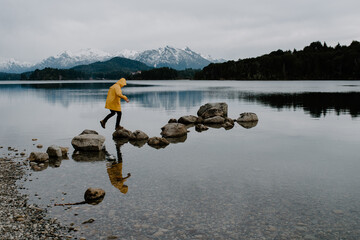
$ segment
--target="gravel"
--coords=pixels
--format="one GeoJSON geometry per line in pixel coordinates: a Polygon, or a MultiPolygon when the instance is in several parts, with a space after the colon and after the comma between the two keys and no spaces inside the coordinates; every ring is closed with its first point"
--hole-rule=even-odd
{"type": "Polygon", "coordinates": [[[56,219],[46,218],[46,209],[41,209],[36,205],[28,204],[28,196],[19,192],[22,187],[17,184],[17,181],[23,178],[25,174],[25,164],[21,159],[20,161],[11,156],[10,157],[0,158],[0,233],[1,239],[69,239],[73,238],[69,234],[69,229],[60,225],[56,219]]]}

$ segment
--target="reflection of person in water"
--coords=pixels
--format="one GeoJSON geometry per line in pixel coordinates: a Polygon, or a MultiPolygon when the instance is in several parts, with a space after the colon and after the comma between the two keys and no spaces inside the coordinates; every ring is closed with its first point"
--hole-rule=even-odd
{"type": "Polygon", "coordinates": [[[118,161],[117,162],[115,161],[107,165],[107,170],[110,181],[112,185],[118,189],[123,193],[126,194],[128,190],[128,186],[124,184],[124,183],[128,177],[129,178],[131,175],[129,172],[126,177],[123,177],[122,172],[122,155],[120,149],[121,144],[116,144],[116,148],[118,161]]]}

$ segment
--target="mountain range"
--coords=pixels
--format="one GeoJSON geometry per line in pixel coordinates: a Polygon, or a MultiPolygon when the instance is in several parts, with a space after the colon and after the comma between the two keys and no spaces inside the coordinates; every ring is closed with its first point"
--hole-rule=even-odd
{"type": "Polygon", "coordinates": [[[94,49],[85,49],[75,52],[65,51],[55,56],[51,56],[36,64],[22,63],[13,59],[10,59],[0,62],[0,72],[13,73],[20,73],[32,71],[36,69],[52,68],[63,69],[69,69],[81,65],[86,65],[97,62],[101,62],[109,60],[115,57],[122,57],[141,62],[151,67],[159,68],[160,67],[169,67],[177,70],[181,70],[189,68],[196,69],[201,69],[213,62],[224,62],[224,59],[216,60],[212,59],[209,57],[205,57],[200,54],[193,51],[189,48],[182,49],[166,46],[167,47],[138,52],[136,51],[126,50],[113,54],[94,49]]]}

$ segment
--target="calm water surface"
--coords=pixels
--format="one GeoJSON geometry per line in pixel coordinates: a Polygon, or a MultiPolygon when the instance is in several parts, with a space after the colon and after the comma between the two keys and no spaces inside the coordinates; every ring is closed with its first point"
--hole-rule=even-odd
{"type": "Polygon", "coordinates": [[[160,136],[160,129],[171,118],[178,118],[184,115],[195,115],[199,107],[208,102],[226,102],[229,106],[229,117],[236,118],[243,112],[255,112],[260,120],[256,126],[245,128],[237,124],[230,130],[212,128],[200,134],[191,127],[186,140],[159,150],[146,145],[140,147],[127,143],[118,143],[111,139],[116,118],[110,119],[105,130],[101,128],[99,122],[108,112],[104,107],[107,91],[114,82],[94,82],[0,82],[0,110],[1,114],[0,135],[0,157],[8,155],[7,147],[14,147],[28,154],[32,151],[39,151],[35,145],[40,144],[44,145],[43,151],[52,144],[69,147],[69,159],[49,163],[40,172],[29,169],[23,183],[30,202],[48,208],[48,214],[68,226],[73,225],[78,231],[70,234],[88,239],[315,239],[360,239],[360,160],[359,155],[360,137],[360,81],[331,81],[327,82],[305,81],[288,82],[172,81],[130,82],[122,91],[129,97],[130,103],[122,103],[123,114],[122,125],[132,131],[139,129],[151,136],[160,136]],[[116,162],[107,161],[104,156],[90,157],[73,154],[71,139],[85,129],[93,129],[106,137],[105,145],[108,152],[117,158],[116,162]],[[53,206],[55,203],[72,203],[82,201],[84,192],[88,187],[98,187],[107,191],[104,199],[99,205],[53,206]],[[129,172],[132,176],[119,183],[110,182],[111,175],[126,177],[129,172]],[[93,223],[82,224],[89,219],[95,219],[93,223]]]}

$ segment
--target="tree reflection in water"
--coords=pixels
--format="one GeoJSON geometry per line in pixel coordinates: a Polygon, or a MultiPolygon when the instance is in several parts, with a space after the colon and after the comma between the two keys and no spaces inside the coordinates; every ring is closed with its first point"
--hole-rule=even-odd
{"type": "Polygon", "coordinates": [[[305,92],[303,93],[267,93],[243,94],[240,98],[250,102],[257,102],[264,105],[279,109],[288,108],[292,108],[296,109],[301,108],[312,117],[317,118],[324,116],[330,112],[334,112],[338,115],[345,114],[349,114],[353,117],[359,117],[360,113],[360,93],[356,92],[305,92]]]}

